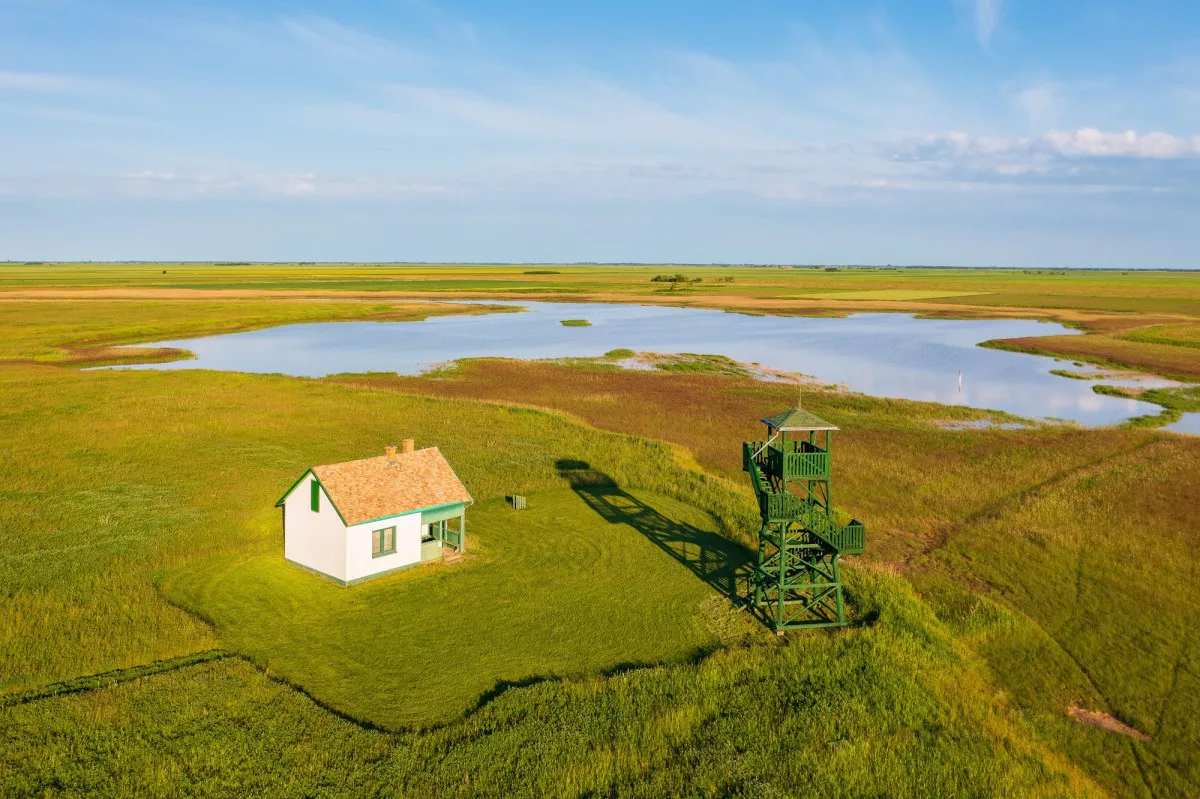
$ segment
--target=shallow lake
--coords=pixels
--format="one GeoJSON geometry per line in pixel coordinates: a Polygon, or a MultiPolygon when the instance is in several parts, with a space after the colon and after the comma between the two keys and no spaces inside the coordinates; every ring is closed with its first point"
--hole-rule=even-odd
{"type": "Polygon", "coordinates": [[[1195,412],[1191,413],[1185,413],[1179,421],[1166,426],[1166,429],[1182,433],[1186,433],[1194,435],[1200,435],[1200,412],[1195,412]]]}
{"type": "Polygon", "coordinates": [[[526,312],[436,317],[420,322],[352,322],[301,324],[195,339],[159,342],[152,345],[184,348],[197,354],[194,360],[125,368],[208,369],[318,377],[336,373],[377,371],[417,374],[435,364],[470,357],[507,357],[525,359],[600,356],[616,347],[648,352],[716,354],[773,369],[798,372],[869,394],[1001,410],[1026,417],[1070,419],[1088,425],[1108,424],[1160,410],[1149,403],[1094,394],[1091,381],[1069,379],[1049,374],[1058,365],[1054,359],[982,348],[975,345],[989,339],[1072,333],[1061,325],[1024,320],[923,320],[900,314],[858,314],[845,318],[754,316],[709,310],[637,305],[519,302],[526,312]],[[567,319],[587,319],[592,325],[583,327],[562,326],[567,319]]]}

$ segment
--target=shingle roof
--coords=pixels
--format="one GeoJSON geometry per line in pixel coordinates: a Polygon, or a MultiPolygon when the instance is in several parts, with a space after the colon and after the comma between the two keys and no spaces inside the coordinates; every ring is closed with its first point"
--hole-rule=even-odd
{"type": "Polygon", "coordinates": [[[774,429],[784,431],[833,430],[838,430],[837,427],[806,410],[795,408],[790,410],[764,417],[762,421],[774,429]]]}
{"type": "Polygon", "coordinates": [[[313,471],[348,526],[436,506],[472,501],[472,497],[436,446],[407,453],[396,453],[394,466],[390,465],[387,455],[348,462],[313,467],[313,471]]]}

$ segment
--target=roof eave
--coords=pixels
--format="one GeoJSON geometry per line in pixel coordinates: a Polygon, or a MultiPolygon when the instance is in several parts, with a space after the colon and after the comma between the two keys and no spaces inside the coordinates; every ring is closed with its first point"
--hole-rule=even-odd
{"type": "Polygon", "coordinates": [[[780,426],[769,418],[764,418],[759,420],[773,429],[784,432],[811,431],[837,431],[841,429],[831,424],[819,426],[815,425],[802,425],[798,426],[786,425],[780,426]]]}

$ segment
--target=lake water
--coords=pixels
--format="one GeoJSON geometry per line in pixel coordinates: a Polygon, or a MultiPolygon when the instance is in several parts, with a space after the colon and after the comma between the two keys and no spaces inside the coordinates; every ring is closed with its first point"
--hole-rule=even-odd
{"type": "Polygon", "coordinates": [[[149,346],[181,347],[197,354],[196,360],[125,368],[208,369],[316,377],[337,373],[379,371],[416,374],[438,363],[464,358],[493,356],[526,359],[599,356],[616,348],[655,352],[716,354],[774,369],[797,372],[873,395],[1002,410],[1025,417],[1069,419],[1088,425],[1111,424],[1132,416],[1157,413],[1157,405],[1094,394],[1091,382],[1049,375],[1049,369],[1062,366],[1048,358],[981,348],[975,345],[989,339],[1072,333],[1060,325],[1024,320],[933,320],[898,314],[858,314],[845,318],[753,316],[709,310],[636,305],[520,302],[525,312],[437,317],[420,322],[354,322],[299,324],[205,338],[160,342],[149,346]],[[566,327],[559,322],[568,319],[588,319],[591,327],[566,327]]]}
{"type": "Polygon", "coordinates": [[[1167,425],[1165,429],[1171,430],[1177,432],[1195,435],[1200,435],[1200,412],[1184,413],[1181,419],[1177,422],[1167,425]]]}

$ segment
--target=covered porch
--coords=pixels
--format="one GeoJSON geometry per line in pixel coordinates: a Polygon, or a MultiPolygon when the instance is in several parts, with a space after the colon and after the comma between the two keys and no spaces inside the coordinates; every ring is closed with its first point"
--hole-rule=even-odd
{"type": "Polygon", "coordinates": [[[466,527],[465,518],[466,502],[453,504],[426,509],[421,512],[421,563],[447,556],[447,548],[454,554],[463,554],[466,549],[466,527]]]}

